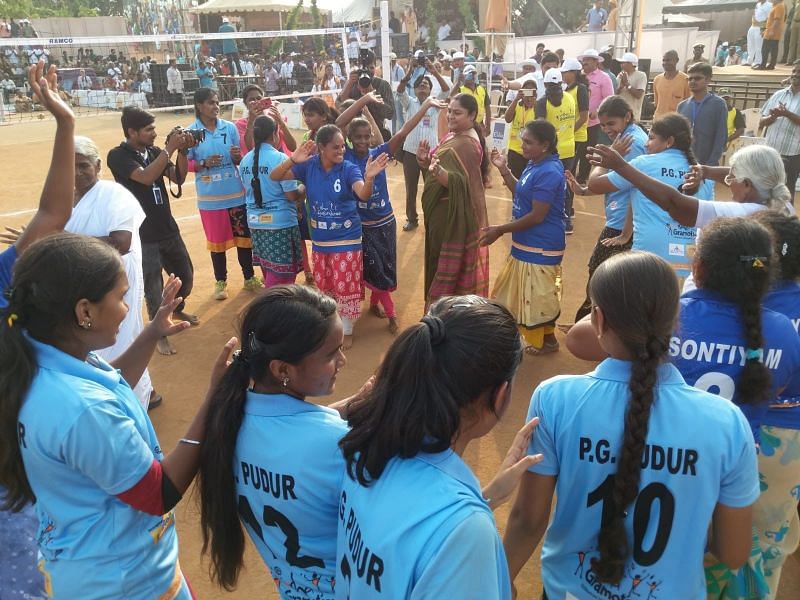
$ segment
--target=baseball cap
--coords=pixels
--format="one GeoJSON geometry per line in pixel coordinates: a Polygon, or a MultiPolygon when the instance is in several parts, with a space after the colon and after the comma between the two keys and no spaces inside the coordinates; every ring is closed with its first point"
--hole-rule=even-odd
{"type": "Polygon", "coordinates": [[[464,52],[458,51],[452,55],[452,58],[453,60],[458,59],[463,59],[466,57],[465,56],[464,52]]]}
{"type": "Polygon", "coordinates": [[[560,72],[574,71],[578,71],[582,70],[582,66],[580,62],[575,58],[566,58],[562,64],[560,68],[560,72]]]}
{"type": "Polygon", "coordinates": [[[520,67],[528,66],[532,66],[537,67],[539,66],[537,61],[532,58],[528,58],[523,60],[520,63],[520,67]]]}
{"type": "Polygon", "coordinates": [[[230,22],[228,17],[222,17],[222,23],[228,23],[230,22]]]}
{"type": "Polygon", "coordinates": [[[577,57],[579,61],[585,58],[594,58],[600,62],[604,61],[603,57],[599,54],[597,50],[593,49],[586,49],[582,54],[577,57]]]}
{"type": "Polygon", "coordinates": [[[696,48],[704,48],[705,46],[705,44],[701,43],[698,42],[693,45],[693,49],[696,48]]]}
{"type": "Polygon", "coordinates": [[[628,62],[634,65],[638,65],[638,56],[631,52],[625,52],[620,60],[621,63],[628,62]]]}
{"type": "Polygon", "coordinates": [[[470,64],[464,67],[463,72],[465,75],[469,73],[476,73],[477,71],[476,67],[470,64]]]}
{"type": "Polygon", "coordinates": [[[719,88],[717,91],[717,95],[721,97],[733,97],[733,96],[729,88],[723,87],[724,88],[719,88]]]}
{"type": "Polygon", "coordinates": [[[729,46],[729,42],[726,41],[722,43],[722,47],[727,47],[729,46]]]}
{"type": "Polygon", "coordinates": [[[561,84],[563,81],[562,76],[560,70],[556,68],[549,68],[543,77],[543,81],[546,85],[548,83],[552,83],[561,84]]]}
{"type": "Polygon", "coordinates": [[[397,59],[397,55],[393,52],[390,52],[389,55],[390,60],[395,60],[397,59]]]}

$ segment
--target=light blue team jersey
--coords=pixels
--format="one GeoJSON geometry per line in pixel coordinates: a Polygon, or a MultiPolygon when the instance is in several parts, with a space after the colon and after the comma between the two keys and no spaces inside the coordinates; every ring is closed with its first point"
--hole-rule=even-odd
{"type": "Polygon", "coordinates": [[[631,551],[619,586],[601,583],[592,570],[591,560],[598,557],[598,536],[604,515],[611,509],[614,477],[620,457],[626,409],[630,398],[629,382],[631,367],[629,362],[608,358],[586,375],[556,377],[543,382],[533,394],[527,418],[539,417],[540,422],[532,438],[529,453],[543,453],[543,461],[529,469],[535,474],[557,477],[555,511],[544,539],[541,562],[544,587],[549,598],[609,599],[618,598],[705,600],[706,590],[703,562],[706,543],[706,528],[718,503],[731,507],[745,507],[753,504],[760,494],[755,443],[744,415],[733,403],[688,386],[673,365],[661,364],[649,421],[638,496],[628,509],[625,524],[631,551]]]}
{"type": "MultiPolygon", "coordinates": [[[[358,211],[363,227],[378,227],[394,221],[394,215],[389,195],[386,171],[384,170],[375,177],[373,185],[373,191],[369,200],[364,202],[357,198],[358,211]]],[[[363,178],[368,158],[374,158],[385,152],[391,158],[393,158],[387,142],[369,150],[369,155],[362,158],[358,156],[352,148],[348,146],[345,152],[345,160],[357,165],[363,178]]]]}
{"type": "Polygon", "coordinates": [[[230,146],[240,146],[239,134],[235,124],[218,117],[216,131],[210,132],[198,119],[188,127],[192,129],[201,129],[205,131],[205,140],[189,150],[187,159],[197,161],[206,160],[215,155],[222,155],[221,163],[219,167],[205,168],[196,167],[195,179],[198,208],[202,210],[219,210],[245,205],[245,191],[237,168],[230,155],[230,146]]]}
{"type": "Polygon", "coordinates": [[[548,204],[549,208],[544,220],[539,224],[524,230],[512,232],[511,256],[523,262],[545,265],[557,265],[561,263],[565,247],[565,224],[564,220],[565,184],[564,168],[557,154],[550,154],[536,163],[529,161],[515,187],[512,209],[512,220],[518,220],[533,211],[533,202],[543,202],[548,204]]]}
{"type": "MultiPolygon", "coordinates": [[[[670,341],[669,356],[688,383],[700,389],[714,393],[739,405],[750,422],[754,435],[758,440],[758,431],[768,409],[769,402],[756,405],[741,404],[736,392],[736,384],[745,362],[745,334],[741,314],[737,305],[710,291],[695,289],[681,296],[678,328],[670,341]]],[[[765,308],[762,312],[762,331],[764,342],[763,361],[770,371],[772,379],[771,402],[775,400],[782,389],[789,396],[800,395],[800,389],[794,375],[800,371],[800,339],[789,318],[765,308]]]]}
{"type": "Polygon", "coordinates": [[[286,160],[288,156],[274,148],[271,144],[262,143],[260,148],[259,157],[258,175],[262,197],[262,208],[257,208],[252,185],[253,173],[253,163],[255,159],[255,153],[253,149],[244,156],[239,166],[240,172],[246,193],[246,204],[248,225],[250,229],[260,229],[275,230],[293,227],[298,225],[296,205],[286,197],[285,192],[297,191],[298,185],[295,180],[281,181],[272,181],[269,175],[272,170],[286,160]]]}
{"type": "MultiPolygon", "coordinates": [[[[694,252],[697,233],[696,228],[682,226],[672,219],[667,212],[651,201],[628,181],[615,172],[608,172],[608,180],[620,191],[630,192],[630,200],[633,206],[633,250],[649,251],[666,260],[681,278],[688,276],[694,252]]],[[[676,149],[668,149],[659,153],[642,155],[630,161],[631,165],[648,175],[677,189],[683,182],[683,178],[690,166],[683,152],[676,149]]],[[[699,192],[698,197],[703,198],[699,192]]]]}
{"type": "MultiPolygon", "coordinates": [[[[605,227],[622,230],[624,226],[630,199],[631,191],[628,189],[610,193],[604,195],[604,200],[606,220],[605,227]]],[[[637,124],[630,123],[620,135],[622,137],[630,136],[632,139],[632,144],[624,158],[629,162],[638,157],[646,154],[646,150],[645,145],[648,139],[647,133],[637,124]]]]}
{"type": "MultiPolygon", "coordinates": [[[[772,287],[762,303],[763,307],[779,313],[787,317],[791,322],[796,332],[800,332],[800,283],[789,281],[781,281],[772,287]]],[[[784,392],[771,406],[764,417],[762,424],[784,428],[800,429],[800,393],[784,392]]],[[[793,383],[786,387],[790,390],[796,389],[797,385],[793,383]]]]}
{"type": "Polygon", "coordinates": [[[411,459],[395,458],[390,460],[380,478],[364,488],[348,476],[344,476],[338,522],[337,573],[336,597],[340,599],[473,598],[504,600],[511,598],[510,582],[505,555],[492,512],[482,498],[479,483],[467,464],[451,450],[436,454],[421,453],[411,459]]]}
{"type": "Polygon", "coordinates": [[[308,160],[292,167],[292,175],[305,184],[308,196],[309,220],[313,250],[322,253],[335,253],[361,249],[361,222],[357,206],[357,198],[353,190],[354,183],[363,180],[359,167],[347,160],[335,165],[327,173],[322,166],[320,156],[316,155],[308,160]]]}
{"type": "Polygon", "coordinates": [[[336,411],[285,395],[248,392],[244,418],[238,435],[234,463],[239,516],[262,558],[268,566],[281,597],[287,600],[333,600],[336,583],[336,545],[338,504],[345,463],[337,444],[347,431],[347,426],[336,411]]]}
{"type": "Polygon", "coordinates": [[[172,511],[160,517],[141,512],[115,497],[134,487],[150,469],[154,460],[161,460],[163,455],[149,418],[120,373],[92,353],[85,363],[53,347],[31,340],[35,350],[39,369],[26,396],[18,417],[18,438],[26,473],[37,500],[35,507],[39,519],[38,544],[42,556],[45,579],[55,598],[127,598],[152,600],[170,592],[168,597],[191,598],[178,568],[178,544],[172,511]]]}

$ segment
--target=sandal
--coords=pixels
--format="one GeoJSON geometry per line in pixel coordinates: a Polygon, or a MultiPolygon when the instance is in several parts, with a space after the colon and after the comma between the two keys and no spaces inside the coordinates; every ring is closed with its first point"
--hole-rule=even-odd
{"type": "Polygon", "coordinates": [[[554,344],[546,344],[541,348],[536,348],[533,346],[528,346],[524,349],[525,354],[532,356],[540,356],[553,353],[558,352],[560,348],[560,344],[557,342],[554,344]]]}

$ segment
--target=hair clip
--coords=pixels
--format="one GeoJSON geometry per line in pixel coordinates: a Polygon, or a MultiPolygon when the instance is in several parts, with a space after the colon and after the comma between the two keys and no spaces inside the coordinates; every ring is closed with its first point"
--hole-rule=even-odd
{"type": "Polygon", "coordinates": [[[753,268],[765,268],[765,262],[768,261],[768,257],[764,256],[745,255],[741,255],[738,259],[742,262],[749,262],[753,268]]]}
{"type": "Polygon", "coordinates": [[[18,320],[19,318],[17,314],[15,313],[11,313],[8,317],[6,321],[9,328],[13,328],[13,326],[14,322],[18,320]]]}
{"type": "Polygon", "coordinates": [[[245,366],[249,366],[249,360],[242,354],[241,350],[237,350],[232,354],[233,362],[239,363],[245,366]]]}
{"type": "Polygon", "coordinates": [[[758,360],[759,362],[763,362],[763,348],[759,348],[755,349],[751,348],[747,348],[745,351],[746,360],[758,360]]]}
{"type": "Polygon", "coordinates": [[[784,242],[781,249],[781,254],[782,256],[786,256],[788,253],[789,247],[787,242],[784,242]]]}

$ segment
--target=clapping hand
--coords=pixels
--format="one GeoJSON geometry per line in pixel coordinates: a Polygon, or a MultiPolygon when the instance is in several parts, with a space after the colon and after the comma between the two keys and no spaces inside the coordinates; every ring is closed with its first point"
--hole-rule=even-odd
{"type": "Polygon", "coordinates": [[[505,168],[507,164],[507,160],[505,156],[495,147],[491,150],[490,158],[491,162],[496,168],[502,172],[505,168]]]}
{"type": "Polygon", "coordinates": [[[497,226],[489,226],[481,229],[479,235],[479,246],[488,246],[494,243],[502,234],[497,226]]]}
{"type": "Polygon", "coordinates": [[[383,153],[373,158],[374,157],[370,157],[367,162],[365,167],[364,176],[371,179],[378,175],[381,172],[385,170],[389,162],[389,157],[387,153],[383,153]]]}
{"type": "Polygon", "coordinates": [[[19,229],[7,226],[6,225],[4,233],[0,233],[0,242],[10,245],[16,244],[19,238],[25,230],[25,226],[21,226],[19,229]]]}
{"type": "Polygon", "coordinates": [[[586,195],[589,191],[587,186],[581,185],[577,180],[571,171],[565,171],[565,175],[567,182],[574,194],[581,195],[586,195]]]}

